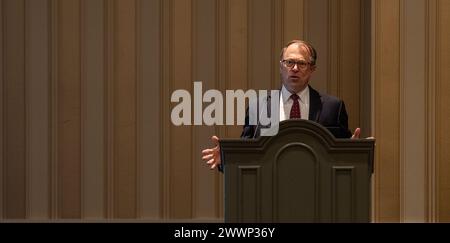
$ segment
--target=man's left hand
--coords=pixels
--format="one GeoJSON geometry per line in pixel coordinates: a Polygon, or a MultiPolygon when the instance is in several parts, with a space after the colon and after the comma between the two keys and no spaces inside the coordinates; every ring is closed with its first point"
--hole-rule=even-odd
{"type": "MultiPolygon", "coordinates": [[[[352,139],[359,139],[360,137],[361,130],[360,128],[356,128],[351,138],[352,139]]],[[[372,137],[366,137],[366,139],[375,139],[375,138],[371,136],[372,137]]]]}
{"type": "Polygon", "coordinates": [[[356,128],[355,131],[352,136],[351,139],[359,139],[360,138],[360,134],[361,130],[360,128],[356,128]]]}

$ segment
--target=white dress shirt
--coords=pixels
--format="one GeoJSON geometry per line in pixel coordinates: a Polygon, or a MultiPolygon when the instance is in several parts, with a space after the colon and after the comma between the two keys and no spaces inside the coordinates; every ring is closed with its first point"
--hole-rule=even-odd
{"type": "MultiPolygon", "coordinates": [[[[292,105],[293,105],[293,101],[290,96],[292,95],[285,87],[283,84],[281,91],[280,100],[280,121],[286,120],[290,118],[289,117],[292,105]]],[[[309,107],[310,103],[309,94],[309,87],[308,85],[305,89],[297,93],[299,97],[300,110],[301,114],[301,119],[309,120],[309,107]]]]}

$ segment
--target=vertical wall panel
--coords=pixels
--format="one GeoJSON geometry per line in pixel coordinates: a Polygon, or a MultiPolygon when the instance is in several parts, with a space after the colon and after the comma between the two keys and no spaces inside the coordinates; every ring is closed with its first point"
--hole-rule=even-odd
{"type": "Polygon", "coordinates": [[[106,163],[106,167],[105,171],[107,179],[106,180],[106,210],[107,218],[114,218],[114,195],[115,191],[114,182],[114,152],[115,147],[114,126],[115,122],[114,115],[114,79],[115,75],[114,68],[114,63],[115,59],[114,52],[114,29],[115,27],[114,20],[115,15],[114,10],[115,1],[105,1],[105,36],[105,69],[106,67],[105,75],[106,79],[105,84],[105,103],[105,119],[106,117],[105,123],[106,163]]]}
{"type": "Polygon", "coordinates": [[[248,88],[257,90],[264,89],[266,90],[271,88],[271,82],[273,68],[272,57],[274,51],[272,48],[273,35],[272,31],[272,18],[273,12],[271,0],[249,0],[249,11],[250,15],[248,16],[249,20],[249,43],[248,47],[249,59],[248,69],[249,75],[248,79],[249,84],[248,88]]]}
{"type": "MultiPolygon", "coordinates": [[[[228,37],[230,31],[228,27],[229,23],[229,6],[228,1],[222,0],[217,0],[217,16],[218,14],[217,27],[218,29],[216,43],[217,41],[217,77],[216,86],[219,90],[223,91],[227,85],[226,82],[228,79],[228,72],[230,67],[230,63],[229,61],[230,57],[229,48],[230,47],[229,43],[230,39],[228,37]]],[[[223,185],[224,181],[223,177],[223,173],[216,173],[215,178],[214,184],[215,192],[215,199],[216,211],[215,213],[216,217],[222,219],[224,216],[224,189],[223,185]]],[[[225,137],[226,131],[225,126],[215,126],[215,133],[219,135],[220,138],[225,137]]]]}
{"type": "Polygon", "coordinates": [[[347,111],[349,115],[349,128],[353,129],[360,126],[359,122],[360,118],[360,85],[364,81],[360,80],[361,64],[361,37],[360,29],[361,9],[360,0],[344,0],[339,10],[341,13],[341,20],[339,48],[341,54],[339,58],[339,80],[341,80],[338,93],[340,97],[345,101],[347,111]],[[348,38],[352,36],[355,38],[348,38]]]}
{"type": "Polygon", "coordinates": [[[162,170],[161,168],[162,176],[162,205],[163,217],[166,218],[170,217],[170,201],[171,197],[170,184],[170,179],[171,152],[170,137],[171,131],[170,110],[171,104],[169,99],[171,90],[172,83],[171,69],[174,65],[171,65],[173,58],[171,58],[172,48],[172,33],[171,29],[172,21],[171,19],[172,15],[171,8],[173,0],[166,0],[161,2],[162,6],[162,20],[161,29],[166,31],[161,31],[161,49],[162,53],[161,57],[162,73],[161,93],[163,97],[161,103],[161,110],[162,118],[161,116],[162,138],[162,170]]]}
{"type": "MultiPolygon", "coordinates": [[[[331,0],[328,0],[328,23],[327,30],[328,38],[325,38],[329,41],[326,46],[327,50],[327,55],[325,60],[328,60],[326,71],[326,88],[328,93],[336,96],[340,96],[339,89],[341,81],[341,77],[339,68],[341,59],[341,46],[342,11],[341,13],[343,2],[340,0],[335,1],[331,0]]],[[[319,55],[318,60],[322,59],[319,55]]]]}
{"type": "Polygon", "coordinates": [[[399,1],[387,0],[375,1],[375,42],[374,47],[375,55],[375,59],[374,95],[375,109],[374,113],[375,121],[375,136],[377,140],[377,148],[375,152],[375,206],[375,220],[383,222],[399,221],[400,214],[399,189],[399,131],[400,127],[399,120],[399,105],[400,89],[398,80],[400,79],[399,50],[399,42],[400,38],[399,31],[399,1]]]}
{"type": "Polygon", "coordinates": [[[3,219],[4,215],[4,167],[5,163],[4,154],[4,144],[5,146],[4,137],[4,100],[6,95],[4,92],[4,41],[3,43],[4,34],[3,15],[4,17],[3,6],[3,0],[0,0],[0,57],[1,55],[0,62],[0,219],[3,219]]]}
{"type": "Polygon", "coordinates": [[[136,29],[135,38],[135,48],[136,54],[135,58],[136,86],[136,95],[135,99],[136,109],[136,113],[135,117],[136,123],[136,147],[135,151],[136,155],[136,179],[135,177],[136,185],[136,218],[139,218],[141,214],[142,208],[141,201],[142,203],[142,193],[141,195],[142,187],[142,173],[140,173],[142,170],[142,159],[141,155],[142,153],[141,149],[142,149],[141,143],[142,139],[142,102],[141,104],[142,96],[142,82],[141,78],[142,58],[141,51],[142,47],[141,42],[141,28],[142,24],[141,20],[141,5],[142,1],[138,0],[135,0],[135,31],[136,29]]]}
{"type": "Polygon", "coordinates": [[[82,23],[84,32],[82,42],[82,74],[83,90],[81,91],[83,95],[83,139],[82,143],[83,147],[83,196],[83,207],[82,218],[92,219],[105,218],[105,172],[104,168],[105,164],[104,123],[104,101],[105,97],[104,92],[105,88],[104,84],[105,80],[104,45],[104,0],[83,0],[83,10],[82,23]]]}
{"type": "MultiPolygon", "coordinates": [[[[226,89],[233,90],[241,89],[246,90],[252,88],[249,83],[249,70],[250,58],[248,55],[248,16],[249,0],[230,0],[228,3],[229,12],[228,13],[228,50],[229,60],[227,74],[226,89]]],[[[242,131],[242,126],[226,126],[226,133],[225,137],[234,138],[239,137],[242,131]]],[[[235,122],[236,120],[236,110],[235,112],[235,122]]]]}
{"type": "Polygon", "coordinates": [[[426,166],[425,170],[426,176],[426,204],[427,222],[437,222],[438,218],[437,207],[437,172],[437,165],[436,156],[437,142],[436,123],[437,125],[436,112],[437,101],[436,92],[436,78],[437,62],[436,58],[437,54],[436,46],[437,42],[437,37],[436,33],[437,27],[436,25],[437,21],[437,0],[426,1],[426,61],[426,93],[426,138],[425,142],[426,146],[426,166]]]}
{"type": "Polygon", "coordinates": [[[50,174],[51,172],[50,181],[50,202],[51,218],[54,219],[59,217],[58,188],[58,154],[58,99],[57,95],[58,91],[58,74],[57,70],[58,64],[58,25],[57,27],[58,19],[58,0],[51,0],[50,5],[50,26],[49,28],[51,32],[50,37],[50,52],[51,66],[50,99],[49,97],[50,105],[50,118],[51,122],[49,135],[50,139],[50,174]]]}
{"type": "Polygon", "coordinates": [[[359,124],[361,129],[361,137],[366,137],[373,136],[372,131],[372,88],[371,83],[372,56],[371,47],[372,43],[371,8],[371,0],[361,0],[361,21],[360,25],[361,29],[361,51],[359,59],[360,59],[361,70],[360,71],[360,93],[359,91],[360,103],[359,108],[360,120],[359,124]]]}
{"type": "Polygon", "coordinates": [[[450,83],[448,82],[450,79],[450,48],[448,44],[450,39],[450,31],[447,24],[450,22],[450,1],[438,0],[437,9],[438,13],[437,24],[437,67],[436,101],[437,105],[436,112],[436,131],[438,131],[436,136],[437,142],[437,164],[438,196],[438,218],[440,222],[450,222],[450,178],[448,175],[448,171],[450,171],[450,152],[448,148],[450,147],[450,137],[447,135],[450,134],[450,106],[448,105],[450,102],[450,83]]]}
{"type": "Polygon", "coordinates": [[[426,83],[425,71],[426,65],[425,40],[426,0],[409,0],[403,2],[404,19],[402,29],[403,36],[402,41],[402,47],[404,51],[401,62],[403,72],[402,76],[403,96],[401,102],[401,144],[402,181],[401,208],[402,221],[411,222],[425,222],[425,187],[426,183],[425,176],[425,130],[426,111],[425,107],[426,101],[426,83]]]}
{"type": "MultiPolygon", "coordinates": [[[[330,4],[340,1],[331,1],[331,3],[327,0],[314,0],[312,1],[308,0],[307,8],[305,12],[309,12],[307,23],[307,28],[308,32],[306,40],[313,45],[317,52],[317,68],[310,80],[311,86],[318,91],[328,93],[327,87],[328,82],[333,83],[337,83],[338,81],[336,77],[331,75],[329,66],[338,64],[335,62],[331,62],[330,49],[329,45],[334,44],[335,39],[329,32],[329,27],[333,30],[337,29],[336,23],[332,26],[336,28],[330,27],[329,19],[330,17],[329,12],[330,4]],[[317,14],[310,14],[315,13],[317,14]]],[[[336,95],[336,93],[329,93],[330,94],[336,95]]]]}
{"type": "Polygon", "coordinates": [[[81,152],[80,148],[81,140],[81,106],[80,60],[80,2],[75,0],[62,1],[58,3],[58,101],[58,185],[58,195],[60,215],[61,218],[80,218],[81,214],[81,167],[81,152]]]}
{"type": "MultiPolygon", "coordinates": [[[[193,81],[202,81],[204,91],[211,89],[219,89],[218,84],[218,66],[217,62],[218,58],[217,35],[218,31],[217,26],[217,8],[218,1],[204,0],[194,0],[193,3],[193,48],[193,81]]],[[[193,171],[192,175],[193,183],[193,218],[202,219],[210,219],[216,216],[216,193],[215,178],[217,171],[210,171],[201,159],[201,151],[206,148],[212,146],[210,139],[211,135],[216,135],[214,126],[195,126],[193,129],[193,138],[192,151],[193,171]]],[[[210,104],[205,103],[203,109],[210,104]]]]}
{"type": "Polygon", "coordinates": [[[49,126],[50,122],[49,109],[49,52],[49,24],[48,20],[49,12],[49,0],[27,0],[26,3],[27,24],[26,31],[27,39],[26,37],[27,58],[26,62],[27,94],[27,129],[28,159],[28,182],[27,186],[28,196],[27,202],[28,206],[28,218],[45,219],[50,217],[49,205],[50,201],[49,184],[49,178],[50,174],[49,169],[49,126]]]}
{"type": "Polygon", "coordinates": [[[114,13],[115,19],[114,38],[114,191],[114,207],[115,217],[120,218],[132,218],[136,217],[136,189],[136,165],[137,160],[136,153],[136,144],[137,140],[136,133],[136,91],[136,21],[135,17],[136,7],[136,1],[126,1],[116,0],[114,3],[114,13]]]}
{"type": "Polygon", "coordinates": [[[162,5],[161,0],[141,0],[140,17],[141,26],[139,30],[140,32],[140,67],[139,79],[140,87],[140,111],[141,115],[140,126],[141,131],[139,149],[140,147],[140,160],[141,168],[139,171],[140,183],[140,217],[147,218],[157,219],[161,217],[162,209],[161,199],[162,185],[161,181],[162,177],[161,170],[162,161],[161,118],[161,101],[164,97],[161,93],[162,74],[161,70],[162,66],[161,49],[161,31],[162,5]]]}
{"type": "MultiPolygon", "coordinates": [[[[283,17],[284,17],[283,22],[283,33],[284,31],[283,40],[283,44],[285,44],[291,40],[296,39],[305,39],[304,27],[305,11],[305,0],[284,0],[283,17]]],[[[310,2],[315,2],[314,0],[310,2]]]]}
{"type": "Polygon", "coordinates": [[[4,122],[5,161],[4,168],[4,196],[5,218],[14,219],[25,218],[26,214],[26,177],[25,156],[26,152],[25,121],[26,116],[25,111],[25,104],[26,100],[25,93],[25,32],[25,6],[23,0],[6,0],[3,2],[4,12],[4,62],[4,91],[5,95],[4,102],[4,113],[5,117],[4,122]]]}
{"type": "Polygon", "coordinates": [[[271,89],[276,89],[281,87],[281,83],[279,71],[280,69],[280,53],[285,44],[284,41],[284,30],[283,26],[284,22],[284,17],[283,13],[284,9],[284,1],[272,0],[272,18],[271,23],[272,31],[271,35],[272,43],[271,53],[272,51],[272,63],[270,68],[272,69],[272,78],[271,89]]]}
{"type": "MultiPolygon", "coordinates": [[[[172,125],[170,138],[171,150],[170,173],[171,173],[170,182],[170,191],[171,195],[170,202],[170,217],[177,219],[192,218],[192,144],[192,126],[182,126],[176,127],[172,125]]],[[[173,58],[171,69],[172,82],[171,92],[178,89],[184,89],[189,91],[193,95],[192,64],[192,0],[174,0],[173,3],[172,27],[171,31],[172,37],[173,52],[170,58],[173,58]]],[[[192,120],[194,116],[192,113],[192,120]]],[[[194,98],[192,97],[192,103],[194,98]]]]}

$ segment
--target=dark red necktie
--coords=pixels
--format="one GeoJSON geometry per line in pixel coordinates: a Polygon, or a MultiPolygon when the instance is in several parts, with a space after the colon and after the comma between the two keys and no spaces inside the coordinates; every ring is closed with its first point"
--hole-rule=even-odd
{"type": "Polygon", "coordinates": [[[293,99],[293,104],[291,108],[290,115],[290,119],[299,118],[301,118],[300,108],[299,101],[299,96],[296,94],[292,94],[291,97],[292,101],[293,99]]]}

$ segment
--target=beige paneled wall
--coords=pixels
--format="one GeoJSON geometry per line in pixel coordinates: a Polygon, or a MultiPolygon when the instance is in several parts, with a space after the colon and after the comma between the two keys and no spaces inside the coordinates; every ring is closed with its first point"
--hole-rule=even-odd
{"type": "Polygon", "coordinates": [[[399,0],[382,0],[380,1],[374,1],[374,30],[375,34],[374,47],[374,122],[375,136],[377,140],[375,155],[376,159],[375,166],[375,221],[399,221],[400,207],[399,154],[400,106],[400,55],[399,51],[400,27],[400,11],[399,0]]]}
{"type": "Polygon", "coordinates": [[[394,1],[372,1],[373,7],[373,82],[374,129],[377,140],[375,174],[374,220],[382,222],[448,222],[450,218],[449,198],[450,193],[447,172],[449,168],[448,148],[448,98],[450,91],[447,80],[449,51],[447,45],[450,36],[446,26],[449,21],[448,16],[449,6],[448,1],[402,0],[394,1]]]}
{"type": "MultiPolygon", "coordinates": [[[[339,96],[345,100],[350,116],[350,126],[353,130],[362,120],[370,118],[370,111],[360,104],[370,104],[370,97],[360,96],[361,92],[370,93],[369,77],[362,71],[370,62],[366,44],[361,43],[371,27],[365,21],[369,1],[299,0],[7,0],[1,0],[1,58],[0,113],[0,217],[4,219],[117,219],[132,218],[158,220],[168,219],[219,220],[223,218],[223,175],[215,171],[211,171],[202,163],[200,151],[211,145],[210,136],[216,134],[222,137],[239,137],[241,126],[191,126],[175,127],[170,121],[170,113],[175,104],[170,102],[172,91],[179,89],[193,90],[193,81],[203,81],[203,91],[210,89],[279,89],[279,51],[285,43],[292,39],[307,39],[316,47],[319,55],[318,70],[311,83],[317,89],[339,96]]],[[[366,124],[365,133],[369,134],[370,124],[366,124]]]]}

